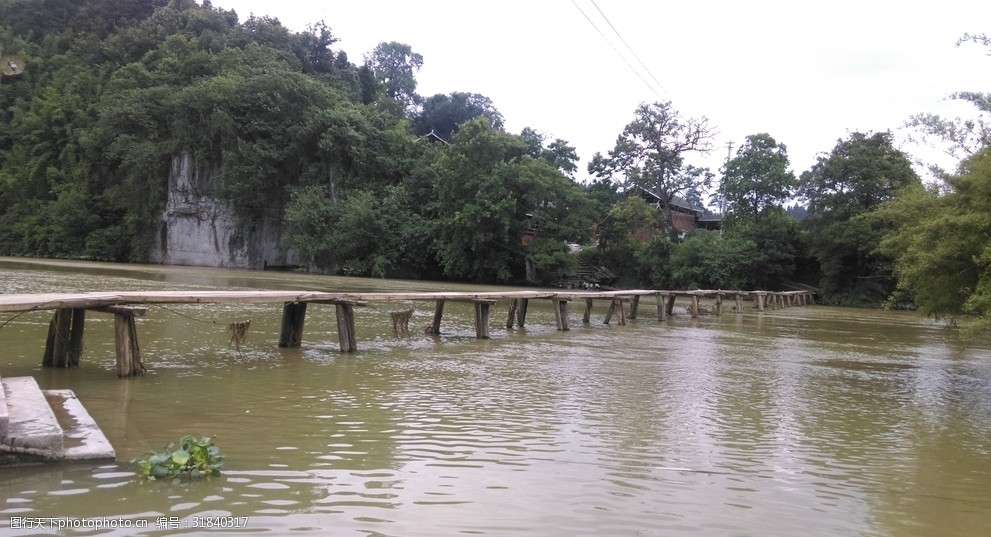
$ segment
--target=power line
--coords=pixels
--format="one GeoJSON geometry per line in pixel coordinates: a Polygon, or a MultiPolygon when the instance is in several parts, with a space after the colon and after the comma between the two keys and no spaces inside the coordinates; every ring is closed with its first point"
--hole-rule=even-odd
{"type": "Polygon", "coordinates": [[[604,13],[599,7],[594,0],[589,0],[612,30],[647,73],[656,83],[659,88],[667,92],[667,90],[645,64],[619,32],[604,13]]]}
{"type": "Polygon", "coordinates": [[[598,27],[578,4],[573,0],[571,0],[572,3],[589,23],[631,70],[658,98],[663,98],[660,94],[640,73],[613,44],[598,27]]]}

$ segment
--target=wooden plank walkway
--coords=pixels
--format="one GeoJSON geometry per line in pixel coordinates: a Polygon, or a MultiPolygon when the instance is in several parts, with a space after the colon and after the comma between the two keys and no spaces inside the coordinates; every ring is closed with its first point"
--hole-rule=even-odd
{"type": "MultiPolygon", "coordinates": [[[[811,303],[813,296],[811,291],[772,292],[768,291],[708,290],[640,290],[604,291],[579,290],[464,292],[370,292],[366,293],[263,290],[235,291],[210,290],[200,291],[123,291],[0,295],[0,312],[56,311],[50,324],[43,364],[47,367],[70,367],[78,365],[82,347],[83,324],[86,310],[114,314],[118,377],[130,377],[145,372],[140,360],[135,319],[144,315],[147,310],[141,306],[160,304],[248,304],[280,303],[284,306],[278,346],[295,348],[301,344],[307,303],[335,305],[341,352],[354,352],[357,348],[354,323],[354,308],[376,302],[425,301],[435,302],[434,321],[425,329],[428,334],[439,335],[444,306],[447,301],[474,303],[476,336],[482,339],[490,337],[490,308],[500,300],[510,300],[506,328],[524,327],[529,300],[551,300],[558,330],[569,330],[568,302],[584,300],[583,323],[589,323],[594,301],[609,301],[603,324],[617,317],[619,325],[637,317],[641,297],[656,297],[657,321],[663,321],[672,314],[676,298],[683,297],[692,300],[688,310],[692,317],[700,316],[702,298],[714,299],[714,314],[721,314],[723,301],[734,299],[736,313],[744,312],[743,300],[752,300],[757,311],[811,303]]],[[[409,310],[392,313],[394,329],[408,335],[409,310]]]]}

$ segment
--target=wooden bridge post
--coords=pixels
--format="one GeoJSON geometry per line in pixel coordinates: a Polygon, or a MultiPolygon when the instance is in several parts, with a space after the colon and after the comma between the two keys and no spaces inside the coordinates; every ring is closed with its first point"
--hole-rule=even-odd
{"type": "Polygon", "coordinates": [[[84,324],[86,314],[85,309],[72,309],[72,316],[68,354],[68,362],[70,366],[77,367],[80,363],[83,345],[84,324]]]}
{"type": "Polygon", "coordinates": [[[764,305],[765,293],[761,292],[755,292],[755,298],[757,305],[758,311],[763,312],[764,310],[764,305]]]}
{"type": "Polygon", "coordinates": [[[347,303],[338,303],[336,306],[336,311],[340,348],[342,353],[348,353],[357,351],[355,328],[354,305],[347,303]]]}
{"type": "Polygon", "coordinates": [[[715,315],[721,315],[721,311],[723,294],[721,292],[717,292],[715,299],[715,304],[714,311],[715,315]]]}
{"type": "Polygon", "coordinates": [[[115,339],[117,370],[117,376],[122,378],[141,375],[145,370],[140,359],[140,351],[137,337],[135,315],[124,310],[117,309],[113,314],[115,318],[115,339]]]}
{"type": "Polygon", "coordinates": [[[664,297],[664,293],[656,293],[657,307],[657,313],[658,321],[662,322],[666,320],[666,310],[664,297]]]}
{"type": "Polygon", "coordinates": [[[630,311],[628,317],[630,319],[636,319],[637,317],[639,303],[640,299],[640,295],[633,295],[631,299],[631,304],[630,311]]]}
{"type": "Polygon", "coordinates": [[[510,302],[510,306],[508,312],[507,322],[506,327],[508,329],[512,329],[514,324],[515,317],[517,312],[519,299],[512,299],[510,302]]]}
{"type": "Polygon", "coordinates": [[[585,303],[585,307],[583,317],[583,323],[587,324],[590,323],[590,317],[594,300],[591,298],[586,298],[585,303]]]}
{"type": "Polygon", "coordinates": [[[440,335],[440,328],[443,312],[445,300],[437,300],[436,302],[434,315],[430,330],[432,335],[440,335]]]}
{"type": "Polygon", "coordinates": [[[696,318],[699,316],[700,312],[699,296],[696,294],[692,294],[692,299],[691,314],[692,318],[696,318]]]}
{"type": "Polygon", "coordinates": [[[673,315],[673,311],[676,297],[673,293],[668,295],[665,308],[666,308],[666,315],[673,315]]]}
{"type": "Polygon", "coordinates": [[[490,309],[490,302],[475,302],[475,316],[476,338],[479,339],[490,339],[489,327],[490,317],[489,311],[490,309]]]}
{"type": "Polygon", "coordinates": [[[736,309],[737,313],[742,313],[744,308],[743,303],[743,298],[742,294],[738,293],[735,296],[736,305],[736,309]]]}
{"type": "Polygon", "coordinates": [[[623,304],[623,300],[620,298],[614,298],[611,302],[610,306],[603,323],[608,325],[616,311],[618,307],[620,314],[618,324],[622,325],[626,325],[626,315],[623,304]]]}
{"type": "Polygon", "coordinates": [[[517,326],[521,328],[524,327],[528,307],[529,299],[525,298],[521,298],[519,307],[517,313],[517,326]]]}
{"type": "Polygon", "coordinates": [[[552,301],[552,305],[554,310],[557,329],[563,331],[567,331],[570,329],[568,323],[568,315],[567,306],[568,302],[567,300],[554,298],[552,301]]]}
{"type": "Polygon", "coordinates": [[[56,367],[61,368],[78,366],[81,358],[84,323],[85,319],[85,310],[76,308],[71,309],[61,308],[56,310],[50,323],[42,365],[44,367],[56,367]]]}
{"type": "Polygon", "coordinates": [[[278,346],[281,347],[295,348],[301,345],[305,317],[307,306],[307,302],[286,302],[284,305],[278,346]]]}

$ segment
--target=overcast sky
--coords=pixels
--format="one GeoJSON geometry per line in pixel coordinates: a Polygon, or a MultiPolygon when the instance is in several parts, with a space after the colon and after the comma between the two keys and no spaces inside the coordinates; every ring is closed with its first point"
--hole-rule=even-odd
{"type": "MultiPolygon", "coordinates": [[[[242,22],[250,15],[274,17],[296,32],[322,19],[340,41],[335,45],[356,64],[381,41],[405,42],[425,58],[416,89],[422,96],[459,91],[487,95],[505,117],[507,130],[516,133],[528,126],[576,146],[582,174],[593,153],[609,151],[639,102],[670,101],[685,116],[706,116],[718,130],[713,155],[696,163],[716,168],[725,160],[729,141],[738,148],[747,135],[765,131],[786,146],[796,175],[812,166],[818,153],[827,153],[851,131],[897,131],[911,115],[927,111],[952,116],[971,113],[971,108],[944,100],[950,93],[962,90],[991,92],[991,56],[978,44],[954,46],[962,33],[991,33],[991,3],[986,0],[901,1],[845,0],[818,2],[787,0],[596,1],[588,0],[471,1],[361,0],[339,2],[296,0],[213,0],[213,5],[236,10],[242,22]]],[[[905,151],[922,153],[906,145],[905,151]]]]}

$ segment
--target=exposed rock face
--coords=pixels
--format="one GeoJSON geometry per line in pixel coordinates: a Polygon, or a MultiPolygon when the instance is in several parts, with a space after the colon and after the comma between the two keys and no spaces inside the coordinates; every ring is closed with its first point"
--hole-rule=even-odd
{"type": "Polygon", "coordinates": [[[197,167],[191,155],[184,154],[173,157],[168,183],[168,197],[153,250],[149,257],[152,262],[165,264],[246,268],[263,268],[267,266],[301,265],[298,255],[283,248],[281,224],[265,221],[239,225],[233,210],[228,204],[213,197],[213,178],[208,170],[197,167]]]}

